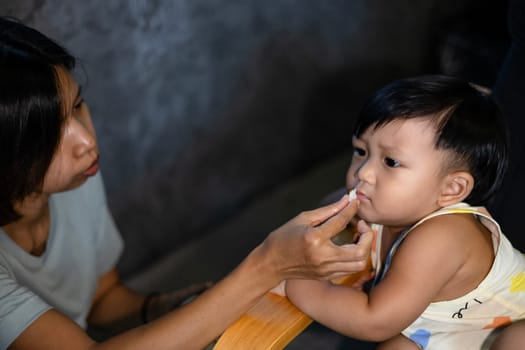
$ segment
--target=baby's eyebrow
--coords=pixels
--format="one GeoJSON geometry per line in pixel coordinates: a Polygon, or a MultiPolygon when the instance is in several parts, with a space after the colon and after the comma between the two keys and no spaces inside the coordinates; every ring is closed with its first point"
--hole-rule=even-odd
{"type": "Polygon", "coordinates": [[[383,143],[379,144],[380,149],[384,151],[384,152],[395,153],[403,153],[401,149],[398,146],[389,144],[388,144],[383,143]]]}

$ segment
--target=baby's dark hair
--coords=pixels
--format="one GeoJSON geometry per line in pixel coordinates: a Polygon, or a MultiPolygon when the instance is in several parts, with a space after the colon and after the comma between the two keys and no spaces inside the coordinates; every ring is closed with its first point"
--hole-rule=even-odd
{"type": "Polygon", "coordinates": [[[360,137],[369,127],[378,128],[392,121],[415,118],[428,118],[436,122],[436,136],[435,145],[436,149],[447,150],[452,154],[452,164],[461,166],[472,174],[475,183],[473,189],[465,201],[472,205],[485,205],[500,187],[507,167],[509,142],[506,124],[498,107],[488,92],[470,83],[456,78],[438,75],[430,75],[395,81],[378,90],[363,107],[357,119],[354,135],[360,137]]]}
{"type": "Polygon", "coordinates": [[[62,110],[58,78],[56,68],[60,66],[71,72],[75,64],[75,59],[62,47],[41,33],[11,18],[0,17],[0,225],[5,225],[18,219],[19,215],[15,209],[15,204],[41,188],[45,175],[59,144],[64,118],[62,110]]]}

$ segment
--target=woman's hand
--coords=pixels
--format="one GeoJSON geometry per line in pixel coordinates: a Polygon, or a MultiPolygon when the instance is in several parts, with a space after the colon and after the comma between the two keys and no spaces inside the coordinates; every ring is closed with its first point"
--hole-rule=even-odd
{"type": "Polygon", "coordinates": [[[348,196],[344,195],[338,202],[317,209],[303,212],[287,223],[271,233],[259,248],[272,260],[280,280],[295,278],[308,278],[328,280],[343,276],[349,273],[360,271],[365,268],[369,254],[373,236],[372,232],[368,226],[362,223],[358,227],[360,237],[357,243],[339,246],[333,243],[331,238],[343,230],[355,215],[358,207],[358,200],[348,203],[348,196]]]}

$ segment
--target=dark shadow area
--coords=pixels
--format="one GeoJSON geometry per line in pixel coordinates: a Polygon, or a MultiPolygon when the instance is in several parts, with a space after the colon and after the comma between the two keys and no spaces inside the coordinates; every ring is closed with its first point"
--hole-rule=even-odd
{"type": "Polygon", "coordinates": [[[448,75],[457,76],[484,86],[492,87],[506,55],[510,42],[510,38],[507,26],[507,13],[508,1],[488,1],[484,2],[470,1],[466,9],[457,15],[447,19],[438,24],[433,35],[436,43],[430,51],[429,61],[433,71],[440,72],[448,75]]]}
{"type": "Polygon", "coordinates": [[[301,171],[311,168],[331,155],[347,152],[351,149],[351,140],[354,122],[362,104],[377,87],[404,76],[407,72],[401,67],[392,65],[387,62],[381,62],[375,63],[371,62],[366,65],[352,66],[344,66],[322,75],[312,86],[305,101],[302,119],[303,123],[301,133],[302,156],[301,171]]]}

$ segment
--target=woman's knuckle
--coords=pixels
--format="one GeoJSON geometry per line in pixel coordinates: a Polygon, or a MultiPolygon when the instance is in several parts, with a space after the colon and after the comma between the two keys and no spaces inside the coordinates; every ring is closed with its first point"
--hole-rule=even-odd
{"type": "Polygon", "coordinates": [[[367,264],[366,261],[362,260],[356,262],[356,268],[360,271],[365,269],[367,264]]]}
{"type": "Polygon", "coordinates": [[[320,257],[316,255],[312,255],[311,258],[311,263],[317,268],[319,272],[323,272],[324,269],[322,265],[323,261],[320,257]]]}
{"type": "Polygon", "coordinates": [[[369,252],[369,250],[364,247],[360,246],[356,246],[355,254],[357,259],[362,261],[366,262],[365,260],[367,259],[369,252]]]}
{"type": "Polygon", "coordinates": [[[303,211],[301,212],[296,216],[302,221],[303,221],[307,219],[309,215],[308,213],[310,212],[307,211],[303,211]]]}
{"type": "Polygon", "coordinates": [[[304,234],[303,239],[307,247],[316,247],[318,244],[319,240],[317,236],[314,231],[309,231],[304,234]]]}

